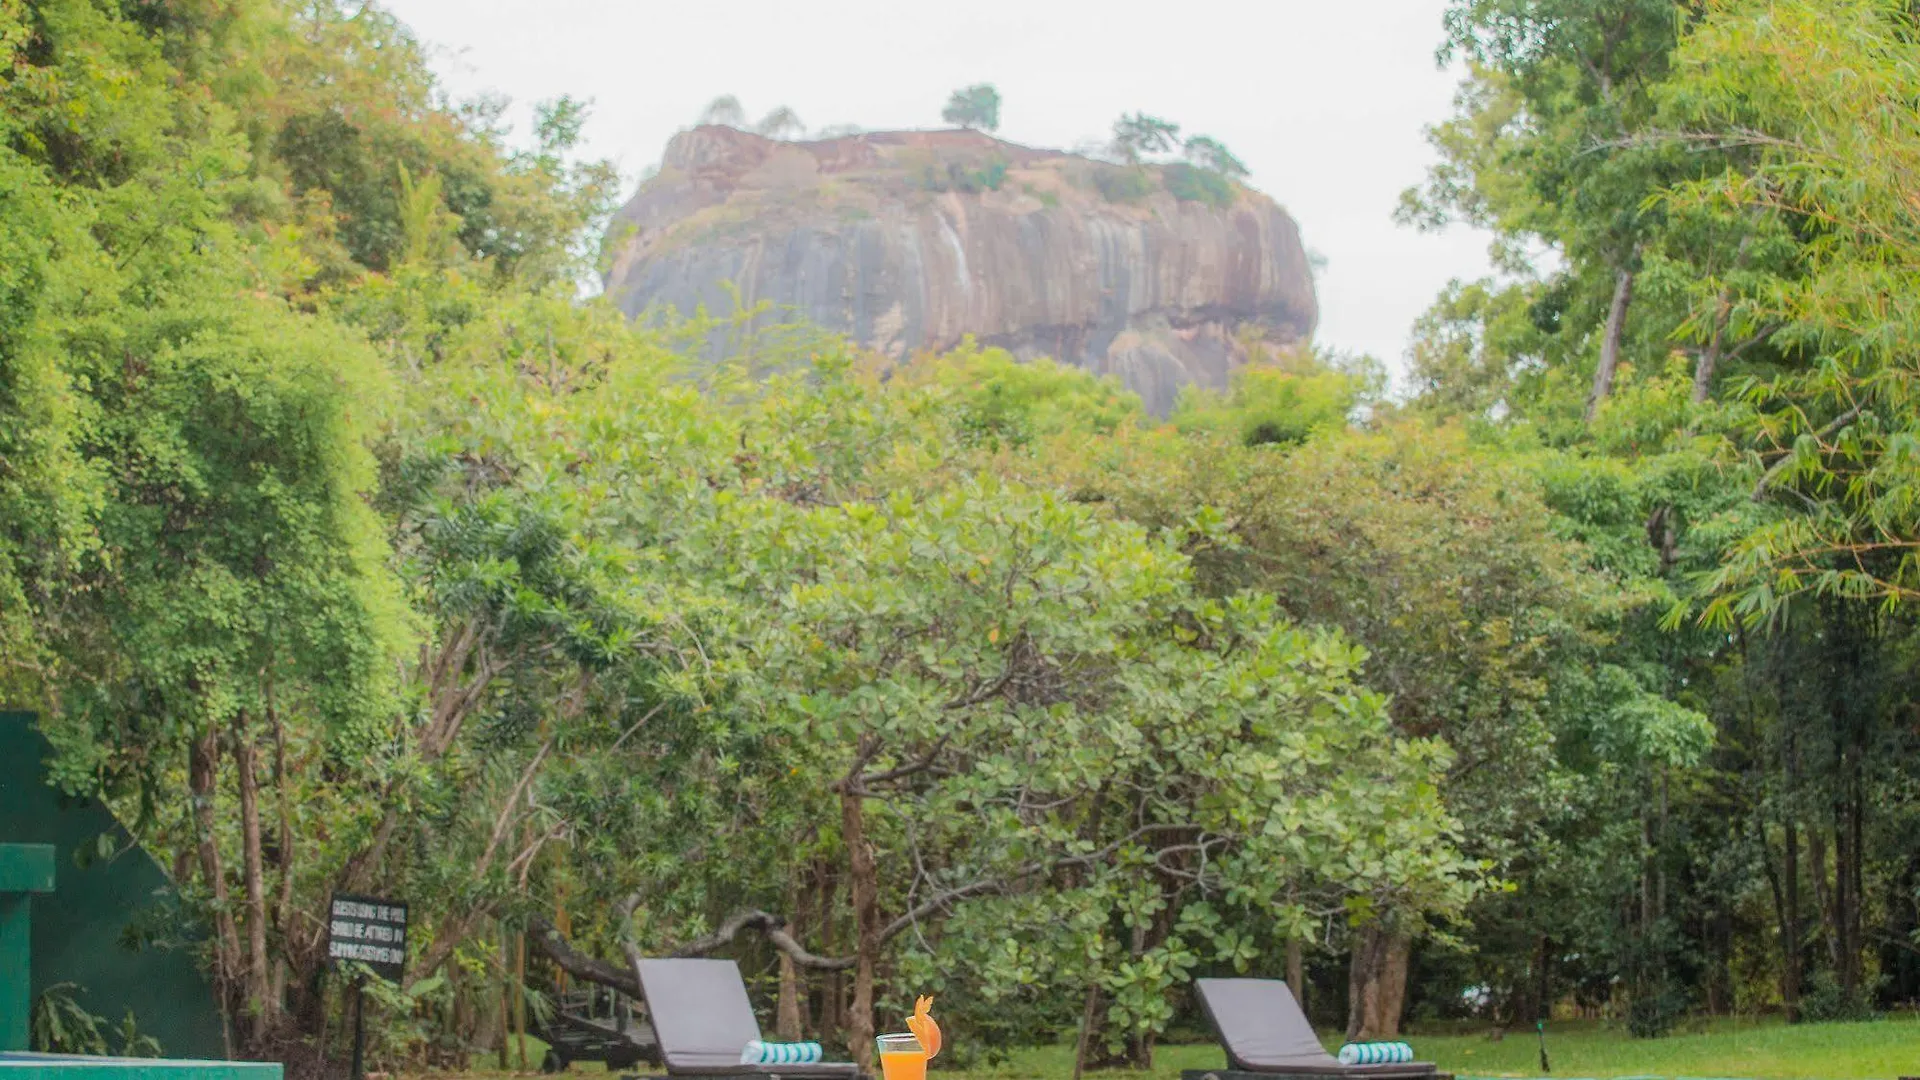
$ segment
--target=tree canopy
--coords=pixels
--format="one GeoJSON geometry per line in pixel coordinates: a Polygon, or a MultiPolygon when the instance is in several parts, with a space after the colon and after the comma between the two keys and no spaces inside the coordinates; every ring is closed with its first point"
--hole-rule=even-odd
{"type": "Polygon", "coordinates": [[[981,83],[955,90],[949,98],[941,113],[942,120],[960,127],[991,132],[999,128],[1000,95],[991,84],[981,83]]]}
{"type": "MultiPolygon", "coordinates": [[[[504,1046],[512,994],[584,978],[634,991],[629,954],[730,954],[773,996],[779,1034],[835,1039],[866,1061],[876,1018],[941,992],[957,1048],[1077,1039],[1082,1061],[1151,1064],[1155,1043],[1193,1018],[1185,986],[1202,974],[1285,974],[1317,1021],[1375,1038],[1417,1015],[1522,1022],[1578,1005],[1658,1036],[1691,1010],[1858,1018],[1920,992],[1914,737],[1913,367],[1920,260],[1911,178],[1920,172],[1913,12],[1893,0],[1458,0],[1442,52],[1470,64],[1454,117],[1431,132],[1438,163],[1402,207],[1412,225],[1468,220],[1492,231],[1504,277],[1452,283],[1417,325],[1407,386],[1390,393],[1378,362],[1248,333],[1233,344],[1250,362],[1156,418],[1114,379],[972,342],[897,366],[813,329],[700,310],[637,325],[589,289],[617,174],[576,154],[586,109],[561,98],[513,139],[498,105],[448,104],[405,28],[375,7],[257,0],[228,4],[0,4],[0,695],[37,709],[61,790],[105,800],[169,868],[241,1055],[338,1060],[345,996],[327,993],[323,906],[336,889],[408,897],[415,945],[405,982],[369,996],[378,1061],[463,1065],[469,1047],[504,1046]]],[[[1116,123],[1112,152],[1130,165],[1179,151],[1182,190],[1230,202],[1245,168],[1220,142],[1138,112],[1116,123]]],[[[945,119],[992,131],[999,97],[985,84],[957,92],[945,119]]],[[[745,125],[738,101],[720,98],[704,121],[745,125]]],[[[780,109],[759,126],[782,138],[800,125],[780,109]]]]}
{"type": "MultiPolygon", "coordinates": [[[[1413,354],[1416,412],[1466,419],[1499,445],[1547,447],[1550,501],[1611,564],[1652,574],[1634,635],[1671,694],[1712,717],[1717,736],[1704,773],[1662,773],[1643,786],[1656,812],[1642,815],[1634,886],[1622,880],[1612,917],[1636,1031],[1659,1033],[1685,1008],[1780,1007],[1790,1016],[1861,1016],[1913,979],[1911,962],[1867,939],[1912,927],[1911,846],[1893,838],[1912,814],[1900,778],[1866,764],[1906,745],[1895,714],[1908,689],[1885,674],[1908,640],[1911,537],[1896,446],[1910,414],[1896,357],[1910,355],[1911,208],[1896,209],[1912,155],[1913,105],[1901,92],[1915,67],[1913,12],[1901,4],[1577,2],[1565,4],[1456,3],[1449,14],[1447,54],[1474,64],[1455,118],[1432,132],[1440,163],[1404,206],[1407,219],[1432,225],[1457,217],[1491,228],[1512,281],[1456,282],[1422,321],[1413,354]],[[1733,955],[1764,944],[1765,978],[1737,975],[1733,955]]],[[[1536,942],[1562,939],[1568,931],[1532,916],[1536,942]]]]}
{"type": "Polygon", "coordinates": [[[1178,146],[1180,125],[1145,113],[1137,112],[1123,116],[1114,122],[1111,144],[1112,152],[1127,164],[1137,165],[1148,156],[1173,150],[1178,146]]]}

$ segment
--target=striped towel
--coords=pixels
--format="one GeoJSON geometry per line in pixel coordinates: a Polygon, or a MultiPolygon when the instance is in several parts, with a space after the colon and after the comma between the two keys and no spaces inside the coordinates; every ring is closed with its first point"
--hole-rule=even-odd
{"type": "Polygon", "coordinates": [[[1376,1042],[1372,1043],[1350,1043],[1342,1046],[1338,1053],[1338,1059],[1342,1065],[1365,1065],[1409,1062],[1413,1060],[1413,1053],[1409,1044],[1402,1042],[1376,1042]]]}
{"type": "Polygon", "coordinates": [[[755,1040],[747,1043],[743,1049],[740,1059],[741,1064],[807,1064],[820,1062],[823,1057],[821,1045],[817,1042],[781,1043],[755,1040]]]}

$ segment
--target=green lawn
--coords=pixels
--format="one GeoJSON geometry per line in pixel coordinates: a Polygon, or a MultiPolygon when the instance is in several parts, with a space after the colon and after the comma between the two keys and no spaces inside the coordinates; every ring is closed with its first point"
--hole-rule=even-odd
{"type": "MultiPolygon", "coordinates": [[[[1657,1040],[1632,1039],[1620,1028],[1587,1021],[1549,1024],[1547,1043],[1555,1080],[1594,1078],[1689,1078],[1693,1080],[1889,1080],[1901,1076],[1920,1076],[1920,1017],[1903,1015],[1873,1023],[1788,1026],[1775,1021],[1715,1020],[1657,1040]]],[[[1515,1032],[1496,1042],[1482,1030],[1417,1031],[1407,1037],[1419,1057],[1461,1077],[1539,1077],[1538,1046],[1532,1031],[1515,1032]]],[[[1072,1061],[1070,1046],[1016,1049],[1006,1063],[963,1070],[934,1066],[928,1080],[1070,1080],[1072,1061]]],[[[1089,1073],[1090,1080],[1178,1080],[1180,1070],[1224,1067],[1222,1051],[1212,1045],[1168,1045],[1157,1048],[1152,1072],[1112,1071],[1089,1073]]],[[[493,1054],[475,1055],[470,1076],[497,1076],[493,1054]]],[[[528,1059],[536,1068],[546,1046],[530,1037],[528,1059]]],[[[599,1065],[582,1063],[569,1072],[604,1074],[599,1065]]]]}
{"type": "MultiPolygon", "coordinates": [[[[1549,1024],[1547,1039],[1553,1080],[1602,1077],[1747,1078],[1754,1080],[1887,1080],[1904,1075],[1920,1075],[1920,1019],[1904,1016],[1872,1023],[1789,1026],[1775,1022],[1723,1020],[1657,1040],[1630,1039],[1622,1029],[1584,1022],[1549,1024]]],[[[1490,1040],[1483,1029],[1467,1033],[1415,1033],[1407,1037],[1419,1057],[1461,1077],[1540,1077],[1537,1042],[1531,1031],[1510,1033],[1503,1041],[1490,1040]]],[[[939,1080],[1066,1080],[1071,1076],[1071,1048],[1045,1047],[1017,1051],[1001,1066],[949,1072],[939,1080]]],[[[1132,1072],[1092,1073],[1093,1080],[1177,1080],[1181,1069],[1222,1067],[1225,1059],[1215,1046],[1160,1046],[1151,1075],[1132,1072]]]]}

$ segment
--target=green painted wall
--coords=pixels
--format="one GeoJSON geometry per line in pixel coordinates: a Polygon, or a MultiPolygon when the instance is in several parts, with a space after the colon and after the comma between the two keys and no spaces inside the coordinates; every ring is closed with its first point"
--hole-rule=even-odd
{"type": "Polygon", "coordinates": [[[78,1057],[59,1055],[0,1053],[0,1077],[4,1080],[283,1080],[283,1067],[277,1063],[78,1057]]]}
{"type": "Polygon", "coordinates": [[[50,893],[54,886],[54,851],[50,845],[0,843],[0,1051],[26,1050],[29,1045],[31,1009],[30,1005],[31,907],[33,894],[50,893]]]}
{"type": "Polygon", "coordinates": [[[51,749],[34,727],[32,714],[0,712],[0,843],[36,843],[54,846],[54,892],[31,897],[32,993],[36,998],[51,984],[70,981],[85,989],[75,1000],[116,1026],[130,1008],[141,1031],[157,1037],[166,1055],[219,1059],[225,1051],[215,997],[190,945],[198,930],[179,915],[176,892],[166,873],[131,837],[106,808],[93,800],[67,798],[47,785],[42,764],[51,749]],[[98,858],[102,836],[108,837],[112,858],[98,858]]]}
{"type": "Polygon", "coordinates": [[[53,891],[55,882],[54,852],[50,845],[24,843],[0,842],[0,893],[40,893],[53,891]]]}

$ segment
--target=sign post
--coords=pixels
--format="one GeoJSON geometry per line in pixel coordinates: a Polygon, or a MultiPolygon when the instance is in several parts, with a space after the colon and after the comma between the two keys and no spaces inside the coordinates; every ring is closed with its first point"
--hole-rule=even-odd
{"type": "Polygon", "coordinates": [[[365,1080],[364,1057],[364,988],[362,980],[356,979],[354,983],[354,1017],[353,1042],[350,1071],[351,1080],[365,1080]]]}
{"type": "Polygon", "coordinates": [[[0,844],[0,1051],[24,1051],[29,1048],[31,1003],[31,944],[30,903],[33,894],[52,893],[55,881],[55,852],[51,845],[0,844]]]}
{"type": "MultiPolygon", "coordinates": [[[[402,980],[407,949],[408,908],[406,903],[375,897],[336,893],[330,899],[328,945],[328,962],[337,970],[349,962],[358,963],[382,978],[395,982],[402,980]]],[[[353,1080],[364,1080],[364,988],[362,979],[355,978],[354,1027],[351,1072],[353,1080]]]]}

